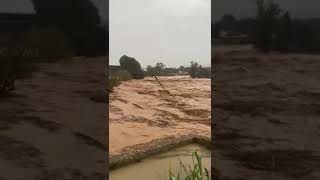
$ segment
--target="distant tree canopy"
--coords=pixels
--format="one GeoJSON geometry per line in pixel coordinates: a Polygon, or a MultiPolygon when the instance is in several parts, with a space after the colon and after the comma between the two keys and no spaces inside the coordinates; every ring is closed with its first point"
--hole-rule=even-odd
{"type": "Polygon", "coordinates": [[[320,18],[300,19],[293,19],[288,11],[283,11],[274,1],[268,0],[257,0],[256,3],[257,13],[255,19],[248,18],[240,19],[236,19],[233,15],[227,14],[223,16],[220,20],[212,24],[212,37],[218,39],[220,38],[219,34],[222,30],[228,32],[228,35],[238,35],[243,34],[248,35],[246,40],[242,40],[238,43],[254,43],[255,46],[259,51],[267,53],[271,51],[277,51],[285,53],[294,52],[320,52],[320,18]]]}
{"type": "Polygon", "coordinates": [[[122,70],[126,70],[131,74],[134,79],[143,79],[144,77],[144,73],[142,69],[140,64],[135,58],[124,55],[124,56],[121,57],[119,61],[120,62],[120,66],[122,70]]]}
{"type": "MultiPolygon", "coordinates": [[[[95,27],[96,25],[100,23],[100,19],[97,8],[93,4],[90,0],[31,0],[34,6],[34,8],[37,14],[38,21],[45,25],[53,25],[67,29],[73,30],[75,28],[83,28],[83,29],[95,27]]],[[[80,30],[82,29],[77,29],[80,30]]]]}
{"type": "Polygon", "coordinates": [[[223,24],[223,26],[227,29],[231,29],[234,27],[232,27],[234,24],[236,20],[236,18],[231,14],[225,14],[221,19],[221,24],[223,24]]]}
{"type": "Polygon", "coordinates": [[[153,67],[150,65],[147,66],[146,71],[146,75],[149,76],[168,76],[173,75],[179,73],[179,69],[175,68],[169,68],[165,66],[167,65],[163,64],[165,63],[159,62],[153,67]]]}
{"type": "Polygon", "coordinates": [[[166,72],[164,72],[166,68],[165,64],[161,62],[160,62],[156,63],[156,64],[153,70],[155,73],[155,75],[159,75],[157,76],[162,75],[166,72]]]}
{"type": "Polygon", "coordinates": [[[38,56],[42,58],[36,58],[40,60],[43,59],[47,59],[45,60],[51,59],[53,60],[66,57],[70,57],[74,55],[71,42],[70,43],[70,38],[67,36],[65,32],[52,28],[47,28],[43,27],[39,28],[35,27],[36,28],[30,28],[26,31],[23,42],[25,47],[26,47],[37,50],[38,54],[38,56]]]}
{"type": "Polygon", "coordinates": [[[266,53],[272,50],[280,51],[284,53],[289,52],[305,52],[318,51],[320,50],[319,27],[320,19],[315,24],[307,22],[309,20],[298,20],[300,19],[293,20],[289,12],[287,11],[285,12],[279,7],[280,6],[272,1],[257,0],[257,16],[256,23],[255,46],[261,51],[266,53]],[[317,33],[318,35],[314,34],[317,33]]]}
{"type": "Polygon", "coordinates": [[[62,30],[68,34],[72,40],[74,49],[78,55],[86,55],[91,56],[105,54],[107,50],[106,46],[107,42],[107,30],[100,25],[100,17],[97,9],[90,0],[31,0],[34,6],[37,16],[37,21],[40,25],[45,26],[58,28],[62,30]]]}
{"type": "Polygon", "coordinates": [[[194,61],[191,61],[190,64],[191,64],[190,66],[190,70],[189,75],[193,78],[211,78],[211,68],[205,68],[203,67],[198,63],[194,61]]]}
{"type": "Polygon", "coordinates": [[[155,68],[150,65],[148,65],[146,69],[146,74],[145,72],[146,76],[154,76],[158,74],[156,73],[155,68]]]}
{"type": "Polygon", "coordinates": [[[273,40],[274,28],[276,22],[278,18],[281,13],[281,10],[278,4],[276,4],[272,1],[265,2],[264,0],[257,0],[257,12],[256,23],[255,46],[259,49],[264,52],[268,52],[271,50],[272,40],[273,40]]]}
{"type": "Polygon", "coordinates": [[[276,23],[275,28],[275,35],[276,33],[277,37],[275,37],[274,43],[272,46],[282,52],[288,52],[292,42],[292,20],[289,12],[285,12],[279,19],[278,23],[276,23]]]}
{"type": "Polygon", "coordinates": [[[193,78],[211,78],[211,68],[209,67],[203,67],[198,63],[194,61],[191,61],[191,63],[190,67],[187,67],[181,66],[178,68],[173,67],[171,68],[166,67],[164,63],[160,62],[156,63],[154,67],[150,65],[147,66],[145,74],[147,75],[145,76],[167,76],[184,75],[188,74],[193,78]]]}

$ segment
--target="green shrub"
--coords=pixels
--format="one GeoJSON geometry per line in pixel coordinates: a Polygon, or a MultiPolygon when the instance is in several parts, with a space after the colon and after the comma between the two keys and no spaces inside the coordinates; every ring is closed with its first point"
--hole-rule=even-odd
{"type": "Polygon", "coordinates": [[[202,164],[202,156],[200,156],[196,151],[192,153],[193,165],[192,167],[189,163],[188,168],[179,158],[180,162],[180,169],[184,170],[183,171],[182,173],[180,172],[177,173],[175,176],[171,169],[171,166],[169,169],[169,176],[170,180],[182,180],[183,176],[184,178],[184,180],[209,180],[210,178],[209,172],[202,164]]]}
{"type": "Polygon", "coordinates": [[[1,96],[7,94],[11,91],[15,91],[15,82],[17,79],[21,79],[29,77],[33,72],[37,70],[37,67],[32,63],[32,59],[34,55],[31,48],[26,48],[24,44],[22,43],[20,38],[24,38],[19,36],[17,37],[9,36],[9,41],[6,46],[1,48],[0,59],[0,92],[1,96]]]}
{"type": "Polygon", "coordinates": [[[131,79],[132,79],[132,77],[130,73],[128,71],[124,70],[119,70],[109,76],[109,90],[112,91],[114,87],[120,85],[122,81],[127,81],[131,79]]]}
{"type": "Polygon", "coordinates": [[[23,57],[15,56],[9,56],[9,54],[6,58],[5,56],[0,56],[0,94],[6,94],[10,91],[16,90],[15,89],[15,82],[17,79],[21,79],[29,77],[32,73],[32,72],[37,70],[37,69],[33,64],[32,62],[27,59],[23,57]]]}

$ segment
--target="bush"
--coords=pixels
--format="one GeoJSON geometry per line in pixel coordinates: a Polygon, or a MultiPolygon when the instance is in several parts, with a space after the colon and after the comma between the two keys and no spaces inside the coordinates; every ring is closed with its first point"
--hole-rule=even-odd
{"type": "Polygon", "coordinates": [[[34,52],[38,52],[38,56],[45,58],[61,58],[71,56],[73,55],[73,51],[71,43],[69,37],[63,32],[55,29],[49,28],[33,28],[26,32],[25,44],[24,46],[29,48],[33,50],[34,52]]]}
{"type": "Polygon", "coordinates": [[[128,71],[124,70],[119,70],[109,76],[109,91],[112,91],[114,87],[115,87],[121,84],[122,81],[127,81],[132,79],[132,77],[130,73],[128,71]]]}
{"type": "Polygon", "coordinates": [[[10,54],[7,54],[7,56],[0,56],[0,94],[6,94],[11,91],[15,90],[15,80],[24,78],[29,76],[35,69],[35,68],[30,60],[29,62],[28,59],[21,56],[10,56],[10,54]]]}

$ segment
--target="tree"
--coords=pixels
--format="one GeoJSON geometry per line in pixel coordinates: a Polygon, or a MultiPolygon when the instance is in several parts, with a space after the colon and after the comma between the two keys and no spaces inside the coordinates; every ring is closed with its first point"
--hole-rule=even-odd
{"type": "Polygon", "coordinates": [[[223,15],[220,22],[224,29],[232,30],[233,28],[234,23],[236,22],[236,18],[231,14],[227,14],[223,15]]]}
{"type": "Polygon", "coordinates": [[[185,67],[184,66],[180,66],[178,69],[179,71],[184,72],[185,71],[185,67]]]}
{"type": "Polygon", "coordinates": [[[311,26],[303,22],[298,21],[293,25],[295,25],[294,29],[295,31],[294,35],[295,37],[294,42],[296,50],[297,51],[310,51],[314,48],[313,46],[314,36],[311,26]]]}
{"type": "MultiPolygon", "coordinates": [[[[36,13],[38,23],[43,26],[58,28],[66,33],[71,37],[75,51],[80,55],[88,55],[97,54],[96,50],[100,48],[94,45],[98,44],[102,46],[107,43],[106,40],[100,43],[101,39],[106,39],[107,31],[106,29],[100,26],[100,17],[97,9],[90,0],[31,0],[34,6],[36,13]]],[[[105,46],[101,51],[107,51],[105,46]]]]}
{"type": "Polygon", "coordinates": [[[120,65],[122,70],[126,70],[131,74],[134,79],[142,79],[144,78],[144,74],[140,64],[135,58],[124,55],[119,59],[120,65]]]}
{"type": "Polygon", "coordinates": [[[199,76],[199,71],[198,70],[200,66],[199,65],[197,62],[191,61],[190,64],[191,62],[190,71],[190,76],[193,78],[195,78],[199,76]]]}
{"type": "Polygon", "coordinates": [[[154,76],[155,75],[155,71],[153,67],[150,65],[148,65],[146,69],[146,72],[147,76],[154,76]]]}
{"type": "Polygon", "coordinates": [[[155,69],[155,73],[158,75],[162,75],[163,74],[165,69],[166,69],[166,67],[164,63],[158,62],[157,64],[156,62],[155,69]]]}
{"type": "Polygon", "coordinates": [[[263,52],[268,53],[271,49],[273,36],[274,34],[274,26],[277,19],[281,12],[281,10],[279,7],[279,5],[270,0],[267,3],[263,0],[257,0],[256,4],[257,6],[256,28],[255,40],[255,44],[256,48],[257,48],[263,52]]]}
{"type": "Polygon", "coordinates": [[[199,64],[197,62],[191,61],[191,63],[189,75],[193,78],[211,78],[211,68],[205,68],[203,67],[199,64]]]}
{"type": "Polygon", "coordinates": [[[276,32],[276,38],[274,43],[274,47],[275,49],[281,51],[279,52],[287,53],[290,49],[290,47],[292,43],[292,22],[291,17],[289,12],[287,10],[287,12],[283,14],[283,16],[279,19],[276,32]]]}

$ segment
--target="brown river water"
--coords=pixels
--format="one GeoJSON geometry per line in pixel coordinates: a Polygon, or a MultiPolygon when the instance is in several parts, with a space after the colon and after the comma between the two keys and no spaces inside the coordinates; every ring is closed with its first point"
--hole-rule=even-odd
{"type": "Polygon", "coordinates": [[[208,169],[209,173],[211,169],[211,152],[210,150],[196,144],[192,144],[181,147],[177,148],[168,152],[155,155],[140,162],[117,169],[110,172],[109,177],[110,180],[129,180],[127,179],[134,180],[148,179],[157,180],[165,180],[169,179],[169,171],[170,165],[173,172],[175,173],[179,171],[179,157],[187,167],[190,163],[191,167],[193,163],[191,153],[197,150],[199,154],[203,156],[202,161],[203,166],[208,169]]]}

